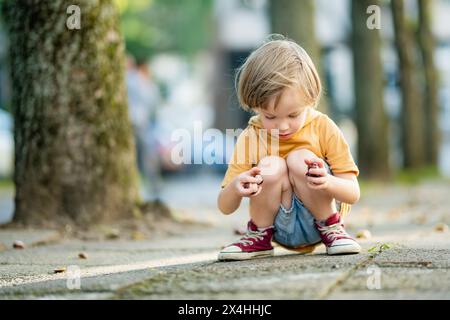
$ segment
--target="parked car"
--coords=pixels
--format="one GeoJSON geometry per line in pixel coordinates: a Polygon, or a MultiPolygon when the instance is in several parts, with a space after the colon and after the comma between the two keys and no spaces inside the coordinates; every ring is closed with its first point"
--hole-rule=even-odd
{"type": "Polygon", "coordinates": [[[0,110],[0,178],[6,178],[11,177],[13,170],[14,144],[12,129],[12,118],[10,114],[3,110],[0,110]]]}

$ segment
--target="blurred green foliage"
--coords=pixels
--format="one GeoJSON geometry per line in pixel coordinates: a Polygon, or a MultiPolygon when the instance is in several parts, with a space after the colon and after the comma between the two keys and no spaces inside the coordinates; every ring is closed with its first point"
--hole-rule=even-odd
{"type": "Polygon", "coordinates": [[[449,178],[444,176],[439,172],[439,168],[435,166],[426,166],[420,169],[399,169],[392,178],[392,179],[387,182],[385,181],[381,181],[373,180],[361,177],[358,178],[360,189],[363,196],[371,194],[375,190],[382,190],[386,185],[386,183],[402,186],[413,186],[427,181],[444,182],[450,182],[449,178]]]}
{"type": "Polygon", "coordinates": [[[115,0],[121,14],[121,28],[125,38],[127,50],[134,57],[138,63],[146,61],[152,54],[163,52],[176,52],[187,56],[191,56],[203,48],[207,47],[211,38],[212,10],[213,0],[115,0]]]}
{"type": "Polygon", "coordinates": [[[8,190],[13,188],[14,186],[14,184],[12,180],[5,178],[0,178],[0,190],[8,190]]]}
{"type": "Polygon", "coordinates": [[[401,170],[396,174],[395,179],[398,183],[409,185],[414,185],[426,180],[435,180],[446,179],[440,175],[438,167],[434,166],[426,166],[419,169],[405,169],[401,170]]]}

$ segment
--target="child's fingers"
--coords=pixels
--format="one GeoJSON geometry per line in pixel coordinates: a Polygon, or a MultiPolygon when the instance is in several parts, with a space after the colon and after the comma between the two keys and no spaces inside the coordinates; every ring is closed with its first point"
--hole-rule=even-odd
{"type": "Polygon", "coordinates": [[[248,185],[248,187],[244,187],[244,185],[239,184],[237,188],[240,195],[245,197],[250,196],[253,191],[252,190],[248,185]]]}
{"type": "Polygon", "coordinates": [[[257,167],[253,167],[253,168],[248,171],[248,172],[251,176],[255,176],[261,172],[261,168],[257,167]]]}
{"type": "Polygon", "coordinates": [[[259,179],[258,178],[247,175],[245,175],[240,178],[241,183],[256,183],[256,185],[259,181],[259,179]]]}
{"type": "Polygon", "coordinates": [[[259,174],[254,177],[258,180],[257,185],[261,185],[264,181],[263,177],[259,174]]]}
{"type": "Polygon", "coordinates": [[[315,185],[318,185],[325,184],[327,180],[326,177],[314,177],[308,176],[307,179],[308,183],[315,185]]]}
{"type": "Polygon", "coordinates": [[[325,163],[324,162],[321,158],[317,158],[316,164],[317,163],[319,167],[319,168],[323,168],[325,167],[325,163]]]}
{"type": "Polygon", "coordinates": [[[261,186],[257,186],[257,191],[251,194],[252,197],[257,196],[262,191],[262,187],[261,186]]]}
{"type": "Polygon", "coordinates": [[[249,189],[247,190],[249,190],[249,194],[246,195],[249,196],[249,197],[257,194],[258,192],[258,186],[255,184],[251,184],[249,189]]]}
{"type": "Polygon", "coordinates": [[[244,183],[244,184],[240,186],[242,187],[237,189],[240,189],[241,194],[245,196],[249,196],[258,191],[258,185],[255,183],[244,183]]]}
{"type": "Polygon", "coordinates": [[[252,183],[252,185],[251,183],[249,189],[251,189],[252,193],[255,192],[259,191],[258,190],[258,185],[256,183],[252,183]]]}
{"type": "Polygon", "coordinates": [[[308,167],[312,166],[313,164],[317,164],[319,168],[324,168],[324,162],[321,158],[315,157],[316,158],[312,158],[306,159],[304,160],[305,164],[309,166],[308,167]]]}
{"type": "Polygon", "coordinates": [[[327,175],[327,171],[323,168],[312,168],[308,170],[308,173],[311,175],[316,175],[323,176],[327,175]]]}
{"type": "Polygon", "coordinates": [[[320,158],[306,158],[305,160],[304,158],[304,161],[308,166],[313,164],[317,162],[318,161],[316,160],[320,158]]]}

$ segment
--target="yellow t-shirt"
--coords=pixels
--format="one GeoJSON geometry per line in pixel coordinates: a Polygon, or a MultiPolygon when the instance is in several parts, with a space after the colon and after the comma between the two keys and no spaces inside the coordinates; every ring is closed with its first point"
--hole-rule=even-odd
{"type": "MultiPolygon", "coordinates": [[[[278,140],[278,148],[272,148],[272,140],[269,132],[265,135],[259,114],[253,117],[249,120],[247,128],[242,132],[238,138],[232,155],[229,162],[227,171],[221,184],[222,189],[242,172],[249,170],[255,165],[264,157],[270,155],[277,155],[285,159],[291,151],[298,149],[308,149],[328,163],[333,174],[340,173],[347,173],[351,172],[358,176],[359,171],[351,154],[350,149],[341,131],[335,123],[326,115],[314,109],[308,108],[306,118],[304,124],[293,136],[286,140],[278,140]],[[275,149],[278,149],[278,154],[272,154],[275,149]]],[[[350,205],[341,202],[340,214],[346,215],[350,210],[350,205]]]]}

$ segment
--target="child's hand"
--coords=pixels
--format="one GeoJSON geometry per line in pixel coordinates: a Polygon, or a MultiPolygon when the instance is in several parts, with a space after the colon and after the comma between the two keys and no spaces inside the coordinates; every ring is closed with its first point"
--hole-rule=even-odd
{"type": "Polygon", "coordinates": [[[305,159],[305,162],[308,167],[308,171],[306,175],[307,183],[308,187],[315,190],[324,190],[328,188],[329,184],[329,176],[327,170],[326,170],[324,161],[320,158],[312,158],[310,159],[305,159]]]}
{"type": "Polygon", "coordinates": [[[237,177],[235,186],[238,194],[243,197],[257,196],[261,192],[262,188],[261,184],[263,183],[263,179],[260,173],[261,169],[257,167],[253,167],[253,168],[247,171],[242,173],[237,177]]]}

